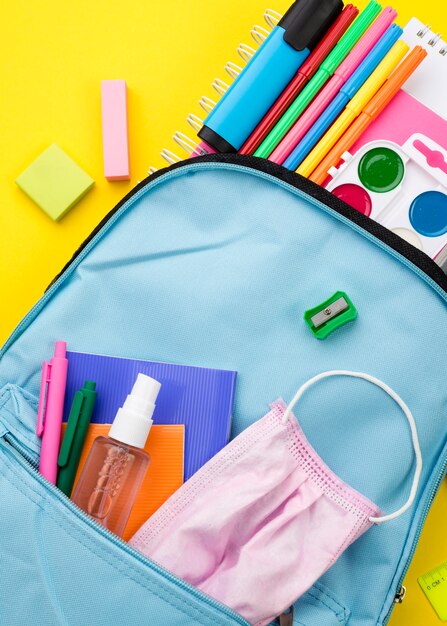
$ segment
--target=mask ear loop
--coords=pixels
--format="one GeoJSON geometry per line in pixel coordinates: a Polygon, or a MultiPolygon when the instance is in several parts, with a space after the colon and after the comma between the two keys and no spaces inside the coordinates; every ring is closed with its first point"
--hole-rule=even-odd
{"type": "Polygon", "coordinates": [[[287,423],[295,406],[307,389],[319,381],[326,378],[337,376],[343,376],[363,379],[375,385],[383,390],[394,400],[404,413],[409,423],[416,462],[416,467],[409,497],[406,503],[399,509],[393,513],[380,517],[370,517],[369,521],[374,524],[379,524],[390,521],[399,517],[405,513],[411,506],[415,499],[422,471],[422,457],[416,425],[414,418],[409,408],[396,392],[383,382],[375,377],[364,373],[341,370],[334,370],[322,373],[312,378],[302,385],[285,411],[283,418],[283,424],[287,423]]]}

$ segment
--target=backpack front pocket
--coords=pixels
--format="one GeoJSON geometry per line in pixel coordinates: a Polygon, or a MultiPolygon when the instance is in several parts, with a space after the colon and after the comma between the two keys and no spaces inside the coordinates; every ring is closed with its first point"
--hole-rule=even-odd
{"type": "Polygon", "coordinates": [[[107,626],[111,624],[137,626],[142,624],[228,626],[247,623],[242,617],[164,570],[132,549],[123,541],[105,529],[80,510],[61,492],[37,472],[37,453],[23,443],[32,440],[25,426],[35,413],[33,402],[17,402],[20,392],[14,388],[3,392],[0,408],[0,533],[2,537],[1,568],[4,573],[0,606],[0,622],[12,626],[34,625],[57,626],[107,626]],[[6,427],[14,423],[13,413],[18,407],[21,414],[16,416],[23,429],[14,433],[6,427]]]}

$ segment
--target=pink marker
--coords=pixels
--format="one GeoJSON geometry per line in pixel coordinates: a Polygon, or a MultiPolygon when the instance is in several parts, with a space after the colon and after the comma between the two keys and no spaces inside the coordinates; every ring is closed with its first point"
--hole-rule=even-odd
{"type": "Polygon", "coordinates": [[[334,73],[332,78],[299,118],[268,158],[278,164],[283,164],[287,158],[329,105],[343,86],[371,51],[398,15],[396,10],[391,7],[386,7],[334,73]]]}
{"type": "Polygon", "coordinates": [[[189,158],[193,158],[198,156],[202,156],[208,154],[215,154],[218,152],[217,151],[204,141],[201,141],[197,146],[197,148],[191,153],[189,158]]]}
{"type": "Polygon", "coordinates": [[[36,430],[37,435],[42,437],[39,471],[49,482],[56,484],[58,464],[57,466],[60,443],[66,383],[68,367],[68,361],[66,357],[66,342],[56,341],[54,355],[50,362],[44,361],[43,365],[36,430]]]}
{"type": "Polygon", "coordinates": [[[106,179],[110,181],[126,180],[130,179],[127,112],[127,88],[125,80],[103,80],[101,84],[102,116],[103,149],[104,157],[104,174],[106,179]]]}

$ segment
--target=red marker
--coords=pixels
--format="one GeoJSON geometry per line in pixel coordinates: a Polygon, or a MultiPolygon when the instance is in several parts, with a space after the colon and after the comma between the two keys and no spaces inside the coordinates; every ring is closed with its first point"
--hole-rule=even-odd
{"type": "Polygon", "coordinates": [[[253,154],[306,85],[316,72],[322,63],[348,29],[360,11],[351,4],[346,6],[320,43],[299,69],[295,76],[241,148],[238,153],[249,155],[253,154]]]}

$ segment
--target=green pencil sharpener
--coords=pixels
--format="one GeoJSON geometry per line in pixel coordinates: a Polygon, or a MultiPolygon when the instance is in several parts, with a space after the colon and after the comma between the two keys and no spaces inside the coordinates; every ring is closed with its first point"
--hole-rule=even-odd
{"type": "Polygon", "coordinates": [[[306,311],[303,318],[315,337],[320,340],[326,339],[332,332],[344,325],[356,319],[357,315],[357,310],[350,299],[345,292],[338,291],[330,298],[318,306],[306,311]]]}

